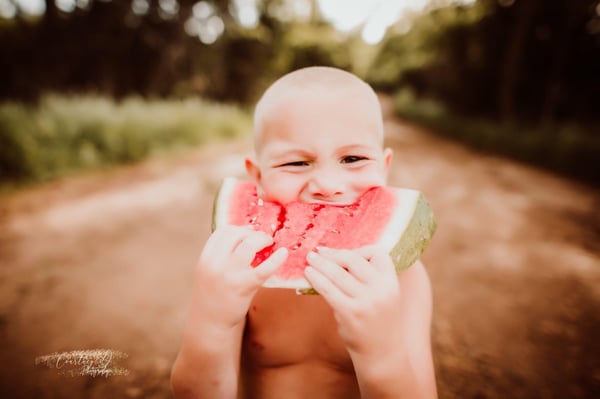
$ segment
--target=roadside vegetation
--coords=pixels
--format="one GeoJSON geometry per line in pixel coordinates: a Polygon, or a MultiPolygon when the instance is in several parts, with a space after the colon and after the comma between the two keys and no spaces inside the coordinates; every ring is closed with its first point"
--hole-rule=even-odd
{"type": "MultiPolygon", "coordinates": [[[[429,129],[436,133],[484,151],[504,156],[550,170],[588,182],[595,183],[600,175],[600,165],[597,158],[600,153],[600,137],[592,132],[590,126],[583,126],[574,122],[549,125],[535,125],[522,122],[500,122],[484,117],[464,116],[448,111],[443,104],[431,99],[417,99],[409,88],[397,92],[394,97],[394,110],[402,118],[429,129]]],[[[600,131],[599,125],[594,131],[600,131]]]]}
{"type": "Polygon", "coordinates": [[[98,96],[45,95],[35,105],[16,102],[5,102],[0,104],[0,181],[4,187],[44,181],[66,175],[79,170],[86,170],[139,161],[152,155],[203,144],[209,141],[236,137],[248,133],[251,128],[249,112],[239,107],[196,98],[161,100],[145,100],[134,96],[118,101],[98,96]]]}

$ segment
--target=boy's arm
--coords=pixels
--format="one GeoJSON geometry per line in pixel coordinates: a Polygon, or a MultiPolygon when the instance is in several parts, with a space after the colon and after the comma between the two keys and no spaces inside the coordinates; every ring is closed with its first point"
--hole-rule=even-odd
{"type": "Polygon", "coordinates": [[[338,330],[347,347],[352,358],[363,399],[396,398],[436,398],[437,394],[431,350],[430,331],[432,306],[431,289],[428,276],[422,264],[418,262],[397,276],[389,255],[374,247],[367,247],[359,251],[323,250],[316,256],[308,257],[312,268],[307,268],[307,277],[313,286],[332,307],[338,324],[338,330]]]}
{"type": "Polygon", "coordinates": [[[195,316],[190,316],[190,320],[184,334],[183,343],[172,369],[171,386],[175,397],[179,399],[216,398],[236,398],[238,385],[241,345],[244,323],[227,330],[212,329],[199,320],[193,320],[195,316]]]}
{"type": "Polygon", "coordinates": [[[430,281],[426,271],[421,262],[417,262],[397,277],[402,291],[402,300],[399,306],[398,311],[401,332],[396,345],[389,348],[388,354],[384,357],[372,358],[366,356],[362,359],[358,356],[355,366],[363,398],[437,398],[437,391],[431,347],[431,336],[430,332],[432,309],[432,297],[430,281]],[[388,392],[398,392],[398,396],[388,394],[388,392]]]}
{"type": "Polygon", "coordinates": [[[182,346],[172,369],[171,380],[172,389],[177,398],[202,398],[217,399],[221,398],[234,399],[237,395],[242,335],[247,311],[253,296],[261,285],[283,262],[287,256],[285,250],[278,250],[256,268],[250,266],[257,251],[272,243],[272,238],[261,232],[257,232],[248,227],[225,226],[216,230],[208,240],[202,252],[196,269],[192,300],[189,317],[184,332],[182,346]]]}

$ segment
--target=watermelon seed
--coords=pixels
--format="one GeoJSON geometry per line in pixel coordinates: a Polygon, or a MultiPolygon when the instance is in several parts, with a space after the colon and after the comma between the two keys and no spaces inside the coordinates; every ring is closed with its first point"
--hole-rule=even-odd
{"type": "Polygon", "coordinates": [[[257,219],[256,216],[253,216],[250,221],[251,224],[255,224],[257,219]]]}
{"type": "Polygon", "coordinates": [[[275,232],[277,228],[278,227],[274,224],[271,224],[271,227],[270,225],[272,232],[275,232]]]}
{"type": "Polygon", "coordinates": [[[292,248],[290,249],[295,250],[301,247],[301,243],[299,243],[301,242],[297,243],[293,246],[292,247],[292,248]]]}
{"type": "Polygon", "coordinates": [[[258,200],[258,206],[263,206],[264,203],[262,199],[260,197],[258,200]]]}

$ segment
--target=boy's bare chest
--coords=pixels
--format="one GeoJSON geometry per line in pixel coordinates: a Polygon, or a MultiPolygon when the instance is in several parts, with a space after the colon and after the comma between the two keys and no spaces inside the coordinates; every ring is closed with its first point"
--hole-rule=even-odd
{"type": "Polygon", "coordinates": [[[315,362],[328,365],[343,372],[352,373],[353,367],[346,349],[337,332],[337,326],[330,308],[320,296],[298,296],[291,290],[269,289],[260,289],[254,299],[249,310],[244,337],[243,350],[245,361],[250,363],[255,367],[278,367],[307,364],[315,362]]]}

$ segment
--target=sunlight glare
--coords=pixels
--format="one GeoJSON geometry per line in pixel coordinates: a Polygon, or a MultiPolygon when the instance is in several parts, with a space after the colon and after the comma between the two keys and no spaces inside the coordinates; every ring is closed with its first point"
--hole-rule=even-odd
{"type": "Polygon", "coordinates": [[[257,26],[259,21],[259,17],[256,2],[256,0],[235,0],[230,4],[229,11],[230,9],[230,14],[236,18],[240,25],[247,28],[253,28],[257,26]]]}
{"type": "Polygon", "coordinates": [[[57,8],[62,11],[68,13],[69,13],[73,12],[76,7],[76,3],[75,0],[56,0],[55,3],[57,8]]]}
{"type": "Polygon", "coordinates": [[[318,0],[319,7],[324,18],[332,23],[337,30],[344,32],[349,32],[355,29],[361,29],[361,36],[366,43],[375,44],[382,40],[388,28],[401,20],[407,11],[419,13],[423,11],[432,4],[437,7],[454,3],[467,5],[475,2],[475,0],[441,0],[434,2],[430,0],[348,0],[342,4],[337,0],[318,0]]]}
{"type": "Polygon", "coordinates": [[[16,2],[24,13],[28,15],[35,16],[43,15],[46,9],[44,0],[17,0],[16,2]]]}
{"type": "Polygon", "coordinates": [[[312,5],[310,0],[284,0],[277,2],[271,2],[268,6],[267,12],[271,16],[285,23],[290,22],[295,20],[304,21],[308,20],[311,17],[312,5]]]}
{"type": "Polygon", "coordinates": [[[11,1],[7,0],[0,0],[0,17],[8,19],[14,18],[16,16],[16,12],[17,10],[15,6],[11,1]]]}
{"type": "Polygon", "coordinates": [[[144,15],[148,13],[149,9],[149,5],[148,0],[133,0],[131,7],[134,14],[139,15],[144,15]]]}
{"type": "Polygon", "coordinates": [[[205,25],[201,28],[198,36],[203,43],[208,45],[213,43],[220,37],[224,30],[224,25],[223,21],[219,16],[213,15],[207,20],[205,25]]]}
{"type": "Polygon", "coordinates": [[[194,4],[192,11],[193,11],[193,16],[198,19],[205,19],[207,18],[214,13],[215,10],[213,5],[205,1],[201,1],[194,4]]]}
{"type": "Polygon", "coordinates": [[[350,0],[344,1],[342,6],[338,0],[320,0],[318,2],[322,15],[328,20],[340,31],[349,31],[355,28],[364,22],[365,18],[369,16],[379,1],[350,0]]]}
{"type": "Polygon", "coordinates": [[[168,19],[177,16],[179,9],[179,3],[175,0],[159,0],[159,11],[162,18],[168,19]]]}
{"type": "Polygon", "coordinates": [[[192,7],[193,15],[185,22],[184,27],[187,34],[191,36],[196,36],[203,43],[207,45],[214,44],[223,33],[225,27],[223,20],[217,14],[215,7],[211,4],[205,1],[199,1],[192,7]]]}

